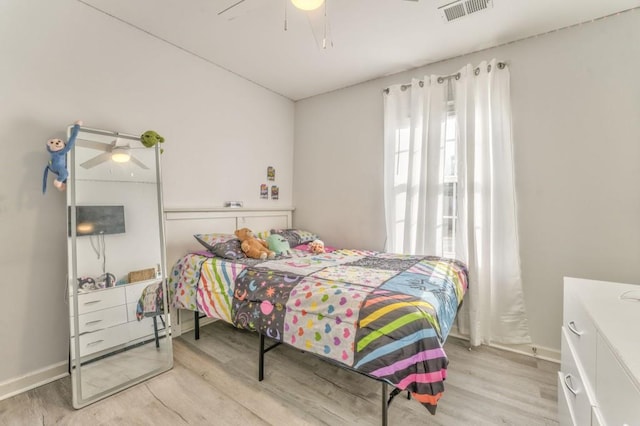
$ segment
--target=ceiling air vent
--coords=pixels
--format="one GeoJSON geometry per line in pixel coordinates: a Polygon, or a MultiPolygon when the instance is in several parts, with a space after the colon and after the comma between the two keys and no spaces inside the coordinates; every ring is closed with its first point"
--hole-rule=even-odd
{"type": "Polygon", "coordinates": [[[443,5],[438,8],[442,17],[446,22],[450,22],[468,15],[484,10],[493,6],[492,0],[461,0],[443,5]]]}

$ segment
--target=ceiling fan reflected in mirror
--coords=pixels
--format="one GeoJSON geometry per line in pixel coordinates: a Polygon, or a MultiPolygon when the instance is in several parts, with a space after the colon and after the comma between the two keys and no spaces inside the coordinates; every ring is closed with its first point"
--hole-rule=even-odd
{"type": "Polygon", "coordinates": [[[80,166],[86,169],[90,169],[110,160],[117,163],[122,163],[131,162],[143,169],[148,169],[150,168],[133,156],[131,153],[132,148],[127,144],[121,144],[119,138],[116,138],[112,143],[104,143],[86,140],[78,140],[76,143],[77,146],[96,150],[104,152],[80,164],[80,166]]]}

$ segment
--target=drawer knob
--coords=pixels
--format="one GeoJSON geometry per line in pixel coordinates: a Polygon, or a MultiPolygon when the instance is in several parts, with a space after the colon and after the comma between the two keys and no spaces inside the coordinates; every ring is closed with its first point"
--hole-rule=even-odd
{"type": "Polygon", "coordinates": [[[94,346],[103,342],[104,342],[104,339],[101,339],[93,342],[87,343],[87,347],[92,346],[94,346]]]}
{"type": "Polygon", "coordinates": [[[86,326],[87,324],[87,326],[96,324],[102,322],[102,321],[100,318],[99,320],[95,320],[91,321],[85,323],[86,326]]]}
{"type": "Polygon", "coordinates": [[[91,305],[97,303],[98,303],[102,300],[93,300],[91,301],[85,302],[84,305],[91,305]]]}
{"type": "Polygon", "coordinates": [[[577,395],[577,390],[573,388],[573,386],[571,376],[570,374],[566,374],[564,378],[564,382],[567,389],[575,396],[577,395]]]}
{"type": "Polygon", "coordinates": [[[578,336],[580,336],[584,333],[578,330],[574,321],[570,321],[568,324],[568,327],[571,332],[578,336]]]}

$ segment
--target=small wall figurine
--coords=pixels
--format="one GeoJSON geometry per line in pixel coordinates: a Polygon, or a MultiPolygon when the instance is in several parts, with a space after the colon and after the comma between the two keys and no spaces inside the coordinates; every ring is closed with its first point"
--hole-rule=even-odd
{"type": "Polygon", "coordinates": [[[63,191],[66,189],[66,182],[68,175],[66,160],[66,154],[71,150],[75,143],[76,138],[81,125],[83,124],[81,120],[77,120],[73,126],[69,140],[66,143],[62,140],[58,138],[49,139],[46,144],[50,155],[50,159],[48,164],[44,171],[43,180],[42,192],[45,193],[48,176],[48,172],[51,171],[57,176],[53,183],[58,190],[63,191]]]}

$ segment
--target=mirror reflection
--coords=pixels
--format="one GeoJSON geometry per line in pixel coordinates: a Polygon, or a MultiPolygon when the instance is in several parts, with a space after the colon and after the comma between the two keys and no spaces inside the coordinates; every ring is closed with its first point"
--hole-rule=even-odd
{"type": "Polygon", "coordinates": [[[171,368],[172,360],[169,313],[165,296],[165,278],[166,272],[163,228],[159,152],[158,147],[146,148],[140,141],[138,136],[81,127],[69,157],[67,191],[69,227],[70,360],[74,407],[79,408],[171,368]]]}

